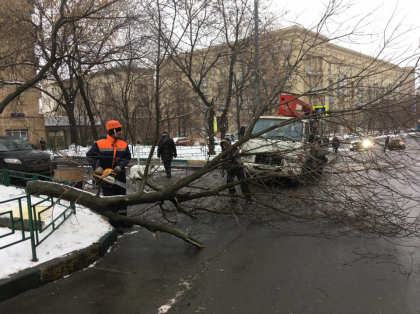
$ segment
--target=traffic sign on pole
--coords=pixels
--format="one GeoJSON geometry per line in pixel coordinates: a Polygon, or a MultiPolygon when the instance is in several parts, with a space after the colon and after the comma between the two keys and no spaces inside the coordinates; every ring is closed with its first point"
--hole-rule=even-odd
{"type": "Polygon", "coordinates": [[[316,113],[323,112],[326,117],[329,114],[325,112],[329,111],[328,110],[328,105],[313,105],[312,108],[313,108],[313,112],[316,113]]]}

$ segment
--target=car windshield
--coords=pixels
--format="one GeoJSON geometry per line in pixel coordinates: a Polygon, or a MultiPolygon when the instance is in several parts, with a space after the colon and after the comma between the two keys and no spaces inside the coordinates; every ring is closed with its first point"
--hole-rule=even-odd
{"type": "MultiPolygon", "coordinates": [[[[276,128],[260,135],[260,137],[265,138],[271,139],[290,140],[294,140],[294,141],[302,139],[303,127],[302,121],[295,121],[295,122],[285,125],[276,128]]],[[[280,119],[260,118],[256,123],[252,132],[253,135],[260,132],[267,128],[268,128],[289,120],[285,119],[280,119]]]]}
{"type": "Polygon", "coordinates": [[[352,137],[351,141],[353,142],[357,142],[361,141],[361,138],[359,137],[352,137]]]}
{"type": "Polygon", "coordinates": [[[26,141],[19,138],[11,138],[7,139],[0,139],[0,152],[13,151],[28,150],[32,150],[33,148],[26,141]]]}

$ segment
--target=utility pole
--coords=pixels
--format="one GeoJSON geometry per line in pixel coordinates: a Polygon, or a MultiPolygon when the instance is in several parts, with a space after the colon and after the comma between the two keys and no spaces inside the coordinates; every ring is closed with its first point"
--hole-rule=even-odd
{"type": "Polygon", "coordinates": [[[258,26],[259,22],[258,11],[258,0],[254,0],[254,17],[255,21],[254,32],[254,100],[253,104],[254,108],[254,115],[255,117],[258,111],[259,95],[259,64],[258,43],[258,26]]]}

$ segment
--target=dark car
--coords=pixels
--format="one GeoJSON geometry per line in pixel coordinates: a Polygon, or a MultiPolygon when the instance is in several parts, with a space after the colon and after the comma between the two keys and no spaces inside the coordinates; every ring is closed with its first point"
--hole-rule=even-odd
{"type": "Polygon", "coordinates": [[[29,143],[22,139],[8,136],[0,136],[0,168],[24,172],[28,172],[49,175],[53,172],[53,168],[49,154],[34,149],[29,143]]]}
{"type": "Polygon", "coordinates": [[[391,139],[388,145],[389,150],[400,149],[402,150],[406,148],[406,144],[405,143],[402,139],[398,138],[394,138],[392,139],[391,139]]]}
{"type": "Polygon", "coordinates": [[[350,151],[355,151],[368,150],[373,148],[374,144],[375,143],[371,140],[367,138],[353,137],[350,141],[350,151]]]}
{"type": "Polygon", "coordinates": [[[188,138],[184,137],[177,137],[173,138],[173,139],[176,146],[189,146],[191,145],[191,141],[188,138]]]}

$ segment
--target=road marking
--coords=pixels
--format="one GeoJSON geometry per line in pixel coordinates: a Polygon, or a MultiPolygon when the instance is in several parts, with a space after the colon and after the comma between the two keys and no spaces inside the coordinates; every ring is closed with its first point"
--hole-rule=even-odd
{"type": "Polygon", "coordinates": [[[158,314],[163,314],[168,312],[169,310],[185,292],[191,289],[191,284],[186,281],[182,279],[181,278],[179,286],[183,287],[182,288],[181,290],[176,292],[175,297],[169,300],[167,304],[160,306],[158,310],[158,314]]]}

